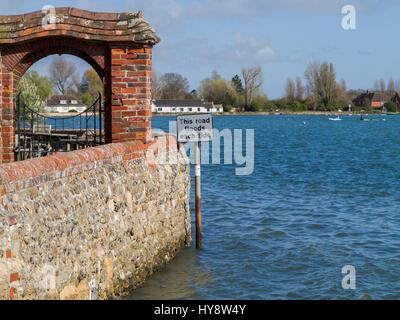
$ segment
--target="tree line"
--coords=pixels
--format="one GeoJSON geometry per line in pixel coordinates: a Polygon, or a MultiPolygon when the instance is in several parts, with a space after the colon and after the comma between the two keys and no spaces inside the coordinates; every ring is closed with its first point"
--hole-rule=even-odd
{"type": "Polygon", "coordinates": [[[324,62],[311,62],[304,72],[305,86],[303,86],[301,77],[297,77],[295,82],[293,79],[289,78],[286,85],[284,101],[280,101],[280,108],[287,109],[291,109],[295,111],[304,111],[309,110],[318,111],[330,111],[337,110],[341,108],[346,108],[351,102],[348,95],[346,83],[344,79],[338,81],[334,67],[332,63],[324,62]]]}
{"type": "MultiPolygon", "coordinates": [[[[264,73],[261,66],[242,68],[241,73],[235,75],[230,79],[223,78],[217,71],[213,71],[210,77],[203,79],[197,89],[191,89],[187,78],[178,73],[166,73],[161,75],[153,70],[152,83],[153,99],[202,99],[207,102],[223,105],[224,111],[228,112],[233,108],[242,111],[272,111],[281,110],[304,111],[331,111],[341,109],[346,110],[352,102],[363,90],[348,90],[344,79],[338,80],[333,64],[326,62],[310,62],[303,75],[287,79],[283,97],[269,101],[267,94],[263,91],[264,73]]],[[[61,57],[56,57],[52,62],[49,68],[49,77],[41,76],[35,71],[30,71],[25,74],[19,87],[20,98],[36,110],[43,110],[47,98],[55,94],[68,94],[76,96],[87,106],[91,106],[98,97],[99,92],[103,93],[103,83],[94,69],[87,69],[80,80],[75,64],[61,57]]],[[[391,96],[400,89],[400,81],[395,81],[391,77],[387,83],[382,79],[375,80],[374,90],[386,93],[391,96]]]]}
{"type": "Polygon", "coordinates": [[[152,79],[153,99],[202,99],[207,102],[211,102],[223,105],[225,111],[230,111],[232,107],[237,107],[243,110],[250,111],[256,111],[263,105],[267,103],[268,99],[262,88],[264,77],[261,66],[242,68],[241,75],[234,75],[231,80],[224,79],[217,71],[213,71],[211,76],[202,80],[198,89],[189,90],[189,83],[187,78],[177,73],[168,73],[161,75],[154,71],[152,79]]]}
{"type": "Polygon", "coordinates": [[[383,78],[375,80],[373,88],[374,91],[376,91],[384,93],[392,97],[397,91],[400,91],[400,80],[394,80],[393,77],[390,77],[387,83],[387,85],[383,78]]]}
{"type": "Polygon", "coordinates": [[[264,74],[261,66],[243,68],[240,75],[236,74],[229,80],[223,78],[214,70],[211,76],[202,80],[198,89],[189,91],[189,84],[187,78],[177,73],[168,73],[160,76],[156,73],[153,74],[153,99],[201,99],[223,105],[225,111],[230,111],[233,106],[242,111],[266,111],[281,110],[304,111],[310,110],[317,111],[325,110],[330,111],[347,108],[353,98],[348,93],[345,79],[337,80],[336,72],[332,63],[324,62],[311,62],[305,70],[303,77],[289,78],[286,83],[284,97],[277,99],[269,100],[267,95],[263,90],[264,74]]]}

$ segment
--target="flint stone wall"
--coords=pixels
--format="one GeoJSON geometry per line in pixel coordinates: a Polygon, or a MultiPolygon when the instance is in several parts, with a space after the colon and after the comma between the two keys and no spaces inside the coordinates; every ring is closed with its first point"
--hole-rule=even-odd
{"type": "Polygon", "coordinates": [[[10,164],[0,165],[0,283],[0,299],[103,299],[128,293],[132,289],[142,284],[146,278],[172,259],[181,248],[191,242],[189,205],[190,167],[183,149],[179,150],[173,137],[157,138],[150,146],[139,142],[125,142],[10,164]],[[165,164],[158,164],[161,158],[165,164]]]}

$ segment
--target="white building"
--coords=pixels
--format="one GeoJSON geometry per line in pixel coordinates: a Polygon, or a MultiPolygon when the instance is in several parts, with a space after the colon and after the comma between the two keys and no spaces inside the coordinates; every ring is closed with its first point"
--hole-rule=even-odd
{"type": "Polygon", "coordinates": [[[223,111],[223,106],[221,105],[214,105],[214,103],[205,103],[205,107],[208,113],[222,113],[223,111]]]}
{"type": "Polygon", "coordinates": [[[223,109],[222,105],[215,105],[212,103],[208,103],[201,100],[152,100],[152,112],[155,113],[222,113],[223,109]]]}
{"type": "Polygon", "coordinates": [[[71,95],[56,95],[47,101],[46,107],[46,111],[49,112],[58,112],[62,113],[73,112],[73,111],[77,112],[81,112],[85,111],[88,107],[75,97],[71,95]]]}

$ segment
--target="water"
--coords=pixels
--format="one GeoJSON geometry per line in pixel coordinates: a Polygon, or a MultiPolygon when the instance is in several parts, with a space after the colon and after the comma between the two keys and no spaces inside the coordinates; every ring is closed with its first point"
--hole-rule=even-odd
{"type": "MultiPolygon", "coordinates": [[[[45,123],[47,125],[51,125],[53,129],[93,129],[96,127],[98,130],[100,126],[100,121],[99,116],[94,116],[89,114],[87,119],[85,113],[80,116],[65,116],[46,118],[45,123]]],[[[101,126],[104,131],[104,120],[102,116],[101,126]]],[[[29,120],[26,124],[26,126],[30,127],[29,120]]],[[[36,122],[33,123],[36,124],[36,122]]]]}
{"type": "MultiPolygon", "coordinates": [[[[196,251],[193,246],[184,250],[164,270],[150,278],[144,286],[131,293],[126,299],[361,299],[370,296],[374,299],[400,299],[400,214],[399,210],[400,192],[400,117],[388,117],[386,122],[361,122],[357,116],[343,116],[343,121],[334,122],[323,116],[223,116],[214,118],[214,126],[220,129],[229,128],[255,129],[255,170],[252,176],[235,176],[235,165],[203,165],[202,187],[203,203],[203,251],[196,251]],[[340,272],[345,265],[353,265],[357,270],[356,290],[344,290],[341,283],[344,276],[340,272]]],[[[154,117],[152,127],[167,130],[171,117],[154,117]]],[[[192,222],[194,222],[194,188],[192,184],[191,204],[192,222]]]]}

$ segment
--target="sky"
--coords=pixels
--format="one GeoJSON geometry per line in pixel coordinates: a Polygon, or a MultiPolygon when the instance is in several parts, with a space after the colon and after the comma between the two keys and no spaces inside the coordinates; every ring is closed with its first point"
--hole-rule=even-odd
{"type": "MultiPolygon", "coordinates": [[[[283,95],[287,78],[303,77],[307,65],[313,61],[326,61],[334,64],[338,80],[345,79],[349,89],[372,88],[376,79],[380,78],[400,80],[400,71],[397,67],[400,61],[400,41],[397,41],[397,35],[400,30],[400,0],[201,0],[76,0],[72,1],[52,0],[14,0],[0,3],[0,14],[5,15],[26,13],[39,10],[46,5],[61,7],[69,6],[93,11],[108,12],[128,12],[143,10],[144,18],[156,29],[161,41],[153,50],[153,67],[158,73],[177,72],[188,78],[191,89],[198,89],[201,80],[210,76],[214,69],[225,78],[230,79],[236,74],[240,74],[243,67],[261,65],[264,72],[264,91],[272,99],[283,95]],[[356,10],[356,30],[346,30],[342,29],[342,8],[346,5],[353,5],[356,10]]],[[[32,68],[46,75],[52,56],[38,61],[32,68]]],[[[78,66],[78,70],[84,70],[89,66],[78,58],[70,57],[78,66]]]]}

